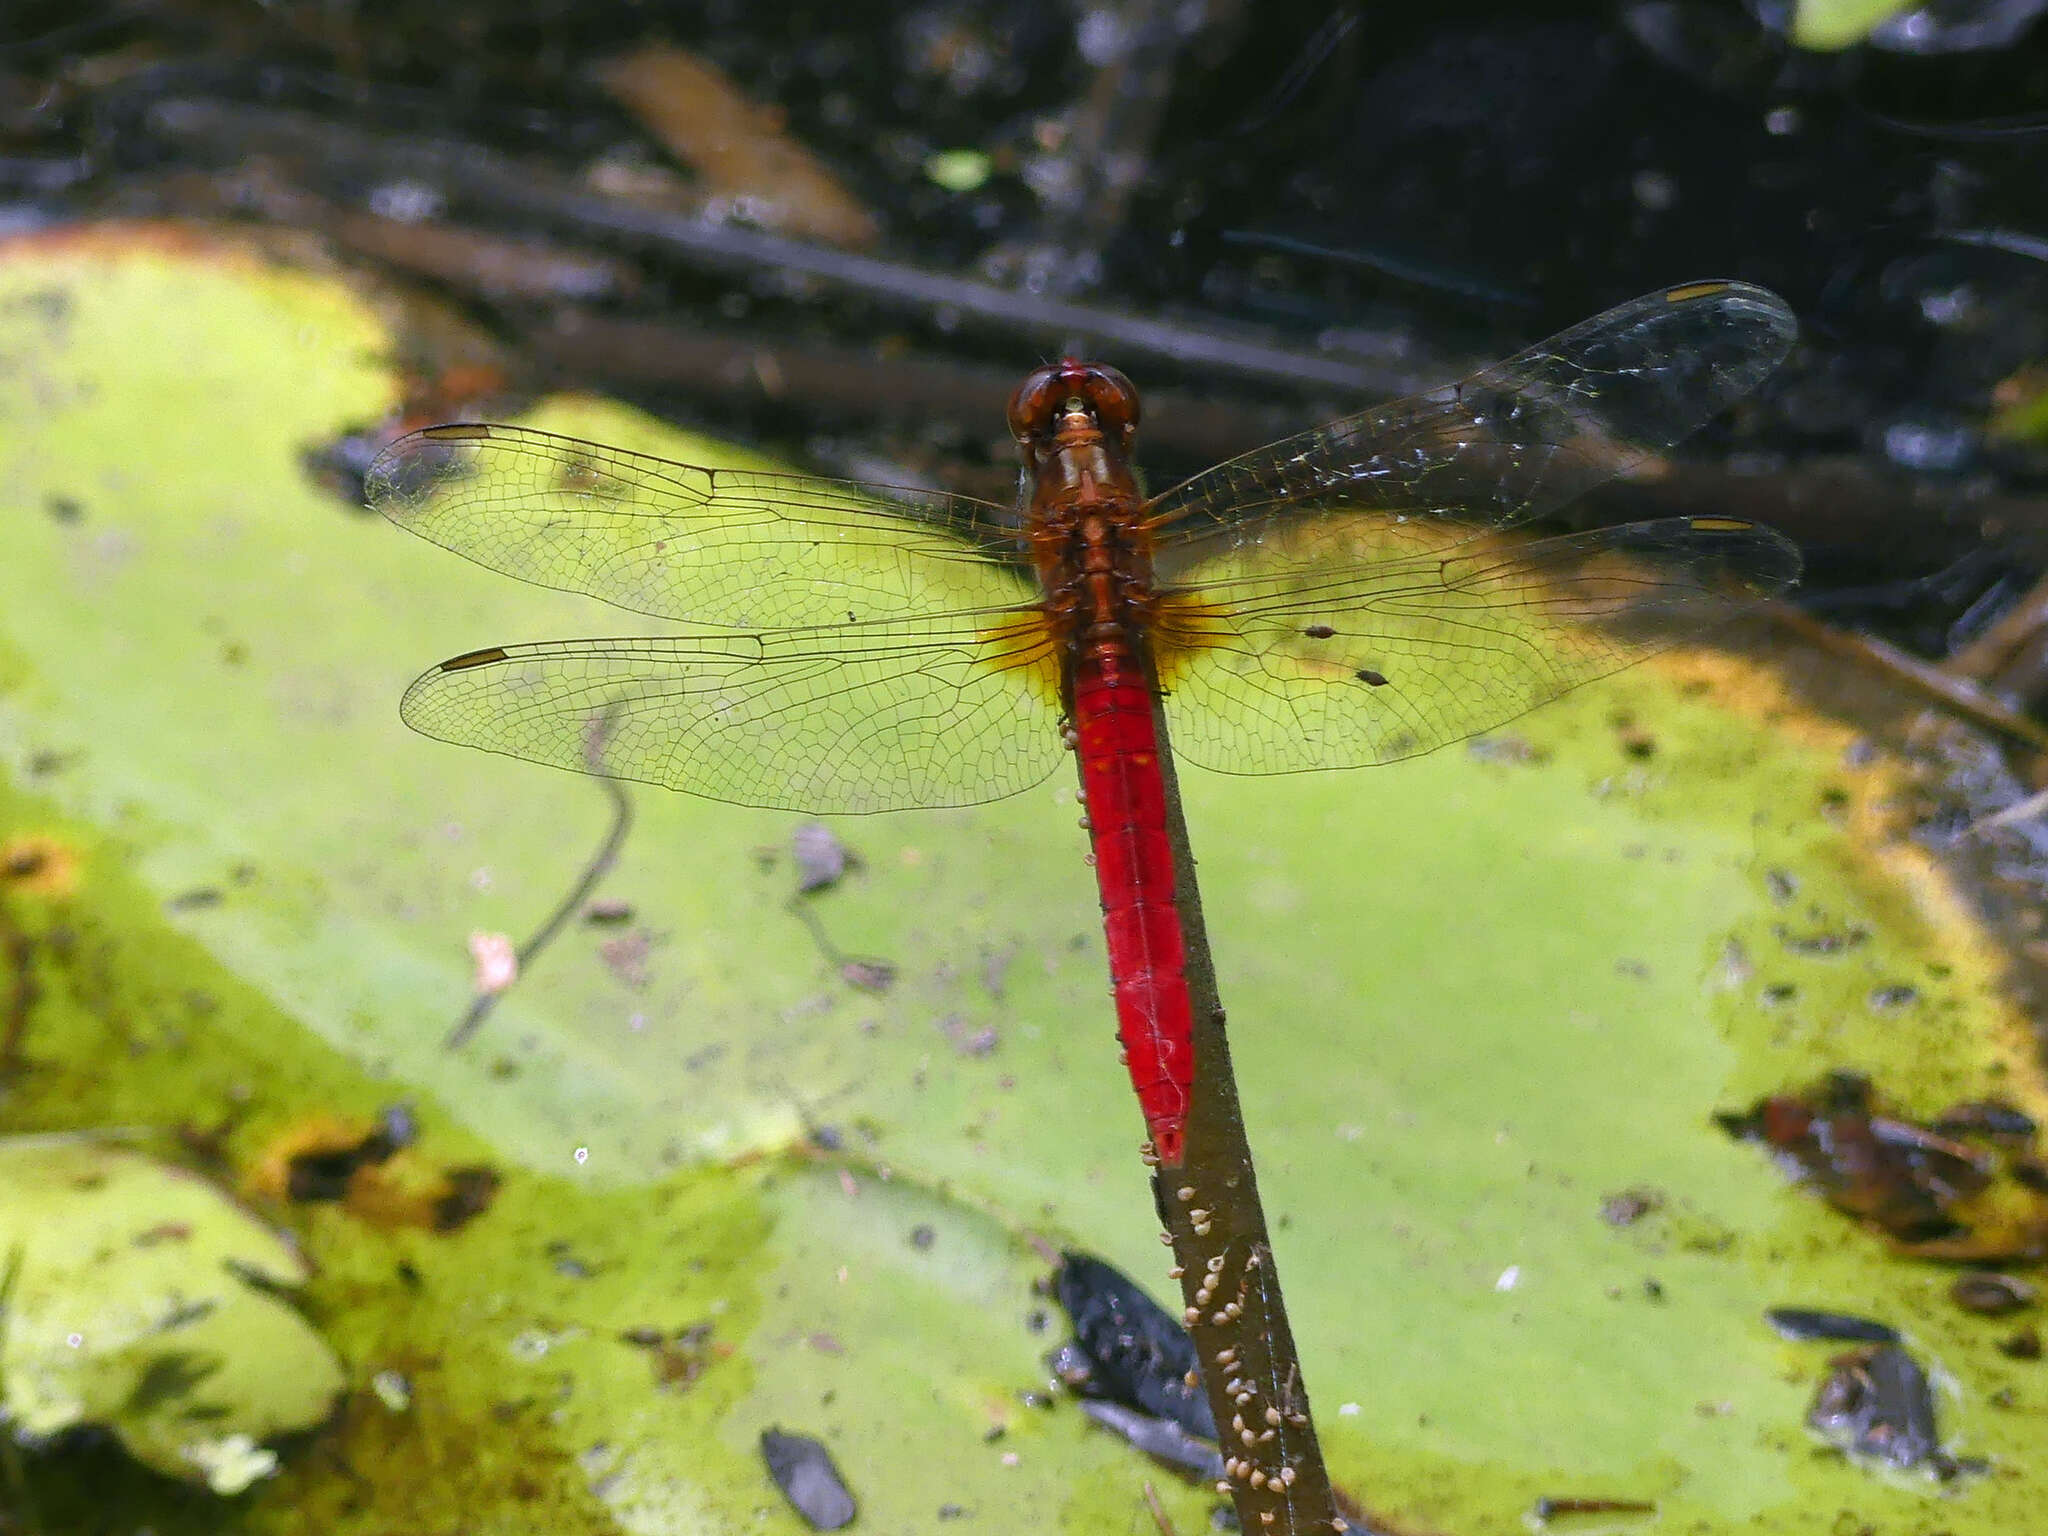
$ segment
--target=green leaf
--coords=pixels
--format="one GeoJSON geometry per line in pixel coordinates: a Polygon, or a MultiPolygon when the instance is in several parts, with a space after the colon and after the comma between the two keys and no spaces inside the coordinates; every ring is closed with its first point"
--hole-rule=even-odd
{"type": "MultiPolygon", "coordinates": [[[[840,821],[861,866],[810,906],[837,949],[890,959],[901,979],[883,995],[850,987],[790,909],[792,818],[647,791],[606,894],[635,909],[625,929],[574,926],[520,978],[467,1052],[439,1046],[469,998],[468,935],[530,930],[574,877],[609,815],[590,782],[408,735],[394,703],[419,669],[476,646],[659,626],[492,575],[337,502],[301,473],[298,451],[389,406],[388,341],[366,306],[331,284],[222,250],[158,249],[132,231],[12,249],[1,272],[0,747],[16,827],[75,848],[73,892],[4,894],[42,981],[9,1123],[40,1128],[221,1122],[232,1083],[257,1107],[231,1140],[245,1168],[302,1120],[413,1103],[433,1167],[488,1163],[504,1180],[496,1205],[456,1234],[381,1231],[343,1207],[300,1210],[317,1306],[358,1387],[327,1457],[292,1458],[248,1518],[346,1533],[488,1516],[503,1530],[793,1529],[753,1450],[769,1422],[825,1439],[877,1530],[939,1530],[938,1504],[1087,1531],[1141,1525],[1149,1467],[1068,1412],[1024,1411],[1014,1395],[1041,1382],[1029,1235],[1099,1250],[1169,1298],[1129,1090],[1117,1069],[1093,889],[1069,782],[988,807],[840,821]],[[707,1356],[686,1383],[624,1333],[705,1324],[707,1356]],[[806,1122],[837,1130],[844,1174],[794,1161],[806,1122]],[[372,1474],[367,1500],[335,1464],[372,1474]]],[[[1629,674],[1522,722],[1489,753],[1455,751],[1383,771],[1259,780],[1183,775],[1224,994],[1304,1367],[1339,1479],[1395,1524],[1482,1536],[1517,1532],[1538,1494],[1655,1498],[1670,1529],[1809,1532],[1837,1521],[1974,1536],[2027,1530],[2039,1437],[1997,1394],[2028,1389],[1988,1324],[1947,1307],[1941,1273],[1899,1260],[1711,1125],[1710,1114],[1834,1066],[1860,1067],[1917,1114],[1988,1093],[2043,1107],[2024,1020],[2000,994],[2000,957],[1945,876],[1885,819],[1909,787],[1900,764],[1786,693],[1767,664],[1699,652],[1629,674]],[[1776,1340],[1760,1312],[1782,1302],[1865,1310],[1899,1324],[1948,1381],[1946,1432],[2005,1471],[1947,1493],[1822,1456],[1801,1422],[1827,1351],[1776,1340]],[[1599,1219],[1604,1194],[1656,1187],[1663,1210],[1624,1230],[1599,1219]],[[1834,953],[1799,947],[1816,930],[1863,935],[1834,953]],[[1904,984],[1918,1001],[1885,1011],[1873,995],[1904,984]]],[[[551,401],[534,423],[706,464],[760,461],[596,400],[551,401]]],[[[1175,1521],[1197,1529],[1210,1494],[1166,1489],[1175,1521]]]]}

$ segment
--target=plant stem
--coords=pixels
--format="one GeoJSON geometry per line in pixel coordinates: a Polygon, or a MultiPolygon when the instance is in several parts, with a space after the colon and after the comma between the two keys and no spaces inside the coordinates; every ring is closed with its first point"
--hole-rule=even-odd
{"type": "Polygon", "coordinates": [[[1165,790],[1166,830],[1173,851],[1176,893],[1193,1014],[1194,1076],[1183,1163],[1154,1170],[1154,1198],[1174,1248],[1186,1309],[1183,1319],[1194,1337],[1229,1476],[1226,1483],[1244,1532],[1289,1536],[1345,1531],[1312,1422],[1306,1388],[1290,1329],[1241,1114],[1215,975],[1200,906],[1195,869],[1167,740],[1164,713],[1155,695],[1154,710],[1165,790]]]}

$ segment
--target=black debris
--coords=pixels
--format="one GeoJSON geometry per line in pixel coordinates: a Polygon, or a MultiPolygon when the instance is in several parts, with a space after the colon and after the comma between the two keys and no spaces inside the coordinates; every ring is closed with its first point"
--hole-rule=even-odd
{"type": "Polygon", "coordinates": [[[1089,1367],[1081,1390],[1172,1421],[1193,1436],[1212,1441],[1216,1439],[1215,1421],[1199,1378],[1195,1346],[1186,1331],[1127,1276],[1099,1259],[1072,1252],[1065,1254],[1055,1285],[1057,1298],[1067,1312],[1089,1367]]]}
{"type": "Polygon", "coordinates": [[[1923,1369],[1904,1349],[1886,1343],[1837,1355],[1817,1392],[1806,1419],[1810,1426],[1850,1454],[1875,1459],[1900,1468],[1928,1467],[1944,1479],[1955,1474],[1957,1463],[1940,1449],[1933,1392],[1923,1369]]]}
{"type": "Polygon", "coordinates": [[[770,1427],[762,1432],[759,1445],[770,1476],[796,1510],[814,1530],[833,1530],[845,1527],[855,1519],[856,1505],[827,1449],[816,1439],[770,1427]]]}
{"type": "Polygon", "coordinates": [[[1971,1272],[1959,1275],[1950,1288],[1951,1299],[1964,1310],[1986,1316],[2001,1316],[2021,1310],[2033,1303],[2037,1295],[2036,1287],[2017,1277],[1998,1273],[1971,1272]]]}
{"type": "Polygon", "coordinates": [[[1120,1403],[1099,1399],[1082,1401],[1081,1408],[1091,1419],[1128,1441],[1132,1446],[1177,1470],[1204,1481],[1215,1482],[1226,1476],[1220,1451],[1212,1441],[1197,1438],[1173,1420],[1147,1414],[1120,1403]]]}
{"type": "Polygon", "coordinates": [[[1819,1340],[1884,1344],[1898,1344],[1900,1336],[1895,1329],[1878,1321],[1850,1314],[1798,1307],[1774,1307],[1766,1311],[1765,1318],[1780,1335],[1795,1342],[1819,1340]]]}
{"type": "Polygon", "coordinates": [[[799,874],[799,892],[805,894],[831,887],[843,877],[848,867],[849,857],[846,847],[829,828],[818,822],[807,822],[798,826],[792,836],[792,846],[799,874]]]}

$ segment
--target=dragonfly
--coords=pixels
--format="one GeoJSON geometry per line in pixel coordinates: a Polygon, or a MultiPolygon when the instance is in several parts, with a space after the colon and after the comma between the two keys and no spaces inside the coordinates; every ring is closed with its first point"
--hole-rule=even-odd
{"type": "Polygon", "coordinates": [[[1007,409],[1023,470],[1013,507],[937,491],[684,464],[514,426],[472,423],[427,427],[392,444],[367,476],[369,503],[397,525],[496,571],[675,623],[661,635],[494,645],[442,661],[408,687],[401,717],[426,735],[567,769],[642,781],[742,805],[835,815],[975,804],[1027,791],[1075,757],[1104,920],[1118,1033],[1156,1164],[1179,1165],[1196,1062],[1162,755],[1227,773],[1272,774],[1387,764],[1485,732],[1795,582],[1798,550],[1777,532],[1738,517],[1689,516],[1534,538],[1515,531],[1614,477],[1640,471],[1771,373],[1795,340],[1794,316],[1766,289],[1718,280],[1670,288],[1621,305],[1448,387],[1346,416],[1145,495],[1131,461],[1141,402],[1129,379],[1109,366],[1067,358],[1029,374],[1007,409]]]}

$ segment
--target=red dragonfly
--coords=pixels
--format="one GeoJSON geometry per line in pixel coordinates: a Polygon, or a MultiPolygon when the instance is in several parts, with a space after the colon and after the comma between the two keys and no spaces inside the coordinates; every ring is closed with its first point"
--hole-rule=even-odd
{"type": "Polygon", "coordinates": [[[1600,315],[1456,385],[1348,417],[1238,457],[1147,498],[1130,465],[1140,401],[1114,368],[1070,360],[1031,373],[1008,407],[1025,468],[1015,509],[939,492],[691,466],[511,426],[436,426],[399,440],[370,471],[370,503],[399,525],[497,571],[691,626],[668,636],[493,646],[447,660],[410,685],[401,715],[424,734],[566,768],[649,782],[734,803],[829,814],[973,804],[1025,791],[1077,753],[1125,1056],[1158,1161],[1179,1163],[1194,1060],[1154,705],[1161,700],[1174,751],[1205,769],[1272,774],[1392,762],[1483,732],[1670,642],[1741,600],[1784,590],[1800,569],[1796,548],[1774,532],[1738,518],[1676,518],[1525,542],[1504,535],[1679,441],[1766,376],[1788,351],[1797,327],[1784,303],[1757,287],[1713,281],[1658,292],[1600,315]]]}

